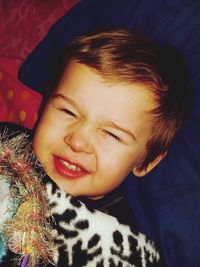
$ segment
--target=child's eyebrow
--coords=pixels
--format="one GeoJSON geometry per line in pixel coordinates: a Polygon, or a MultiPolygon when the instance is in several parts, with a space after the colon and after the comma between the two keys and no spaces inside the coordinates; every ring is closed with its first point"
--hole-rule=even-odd
{"type": "Polygon", "coordinates": [[[72,99],[64,95],[57,93],[58,94],[54,94],[52,98],[55,99],[56,98],[60,98],[64,100],[72,105],[76,108],[78,109],[78,107],[75,101],[72,99]]]}
{"type": "Polygon", "coordinates": [[[136,141],[137,141],[137,139],[133,133],[128,129],[126,129],[118,125],[114,122],[113,121],[109,121],[108,120],[107,125],[112,127],[116,129],[124,132],[128,135],[133,139],[136,141]]]}

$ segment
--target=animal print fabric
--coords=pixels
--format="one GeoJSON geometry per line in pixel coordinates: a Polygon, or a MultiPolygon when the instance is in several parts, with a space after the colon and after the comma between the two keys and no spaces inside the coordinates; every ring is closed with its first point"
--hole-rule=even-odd
{"type": "Polygon", "coordinates": [[[159,253],[156,249],[154,243],[146,238],[142,233],[134,233],[129,226],[125,225],[119,223],[116,218],[96,210],[90,210],[81,202],[77,199],[67,194],[50,181],[47,181],[46,185],[49,203],[51,207],[51,218],[53,226],[52,233],[55,241],[56,247],[54,255],[55,266],[77,267],[81,266],[94,267],[135,267],[140,267],[161,266],[159,253]]]}

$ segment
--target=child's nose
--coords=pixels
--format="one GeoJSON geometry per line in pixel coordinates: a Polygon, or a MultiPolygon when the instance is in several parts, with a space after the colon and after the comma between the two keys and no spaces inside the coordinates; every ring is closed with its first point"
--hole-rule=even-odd
{"type": "Polygon", "coordinates": [[[92,153],[92,148],[90,136],[88,129],[85,128],[87,127],[82,126],[78,126],[80,127],[77,127],[71,131],[70,131],[65,135],[64,140],[66,144],[68,144],[72,151],[76,152],[92,153]]]}

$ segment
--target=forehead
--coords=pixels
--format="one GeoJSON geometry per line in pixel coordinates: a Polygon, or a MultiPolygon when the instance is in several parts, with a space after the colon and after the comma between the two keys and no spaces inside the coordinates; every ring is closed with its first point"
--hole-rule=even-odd
{"type": "Polygon", "coordinates": [[[61,91],[64,93],[69,93],[69,91],[75,91],[78,89],[82,89],[79,93],[83,95],[85,93],[85,89],[91,90],[91,94],[97,95],[103,97],[104,95],[111,100],[110,103],[117,100],[113,95],[120,96],[121,102],[130,102],[140,98],[141,102],[140,104],[146,106],[145,110],[153,109],[150,106],[154,108],[156,104],[155,96],[153,92],[154,91],[152,87],[141,82],[135,82],[123,81],[117,77],[109,77],[109,78],[102,76],[99,72],[92,68],[78,62],[74,59],[71,59],[64,70],[57,87],[55,92],[61,91]],[[98,90],[94,89],[98,88],[98,90]]]}
{"type": "Polygon", "coordinates": [[[116,82],[116,80],[109,81],[105,79],[92,69],[75,61],[71,61],[63,73],[56,92],[65,95],[74,101],[84,114],[89,114],[92,118],[96,117],[103,120],[108,119],[122,122],[126,127],[130,127],[134,120],[134,125],[140,125],[145,123],[149,123],[152,118],[150,111],[155,108],[155,103],[153,95],[148,87],[142,84],[138,83],[129,84],[120,82],[116,82]]]}

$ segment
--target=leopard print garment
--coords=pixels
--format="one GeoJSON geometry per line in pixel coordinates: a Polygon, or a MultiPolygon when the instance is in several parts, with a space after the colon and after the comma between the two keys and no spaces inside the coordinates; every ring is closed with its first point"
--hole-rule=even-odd
{"type": "Polygon", "coordinates": [[[50,180],[46,185],[48,196],[48,200],[51,207],[51,215],[53,219],[53,229],[52,233],[55,240],[56,248],[54,259],[56,266],[77,267],[82,266],[95,267],[141,267],[160,266],[160,257],[158,251],[156,250],[153,242],[148,240],[142,233],[135,233],[131,231],[130,227],[119,223],[116,218],[96,210],[89,210],[83,203],[67,194],[58,188],[50,180]]]}

